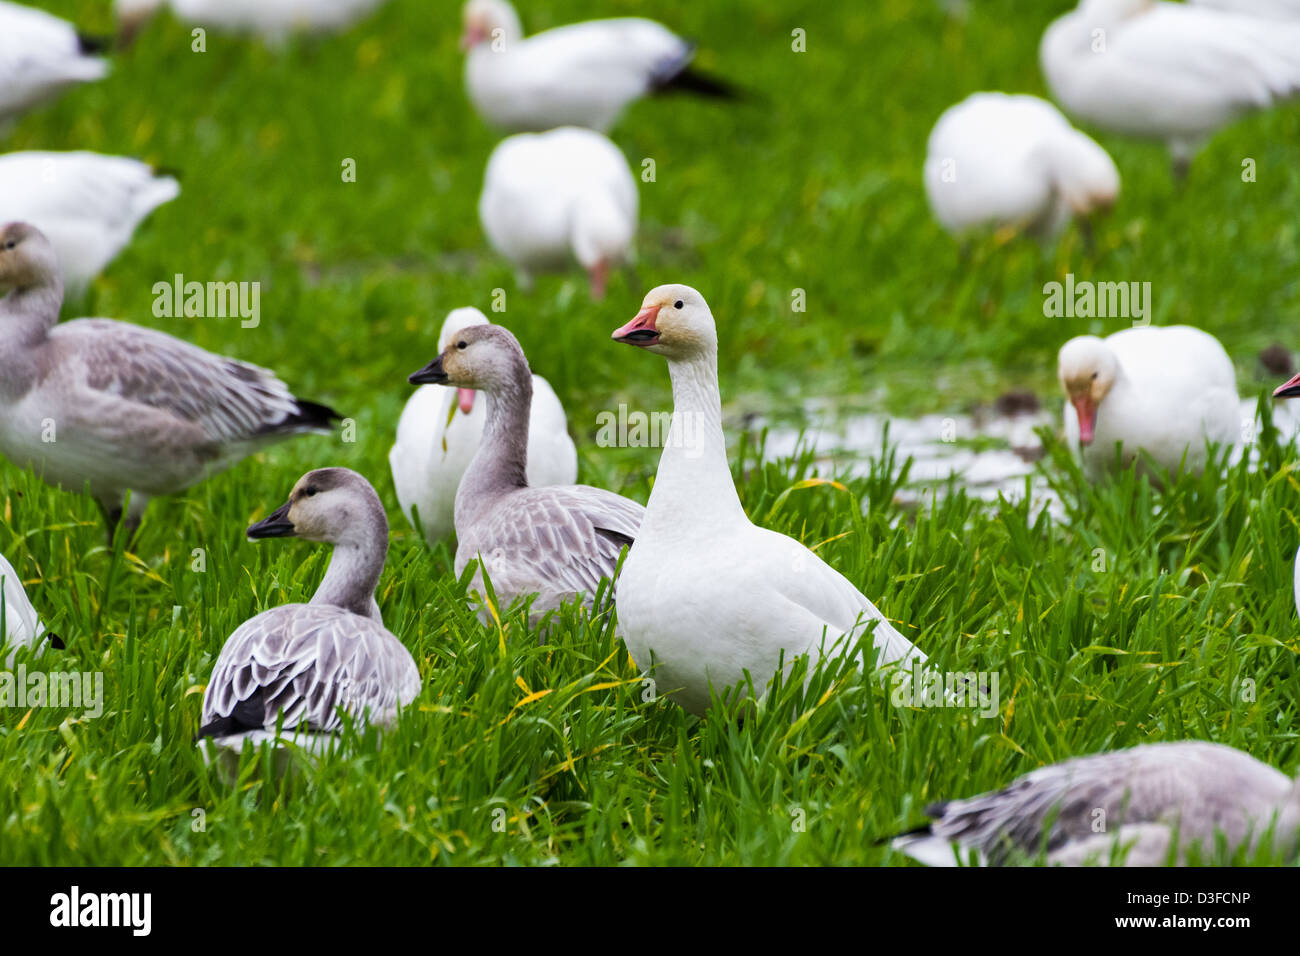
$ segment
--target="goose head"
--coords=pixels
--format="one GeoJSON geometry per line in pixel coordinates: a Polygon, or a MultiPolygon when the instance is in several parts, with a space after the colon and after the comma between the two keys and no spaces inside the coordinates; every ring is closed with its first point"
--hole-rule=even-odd
{"type": "Polygon", "coordinates": [[[409,376],[411,384],[438,384],[499,394],[531,388],[531,374],[523,351],[515,337],[506,329],[489,323],[463,329],[430,364],[409,376]]]}
{"type": "Polygon", "coordinates": [[[523,31],[517,12],[507,0],[469,0],[462,9],[463,31],[461,42],[462,49],[471,50],[484,46],[495,51],[501,48],[490,46],[494,41],[509,44],[522,39],[523,31]]]}
{"type": "Polygon", "coordinates": [[[1113,386],[1120,373],[1119,364],[1114,352],[1097,336],[1080,336],[1066,342],[1058,354],[1058,378],[1067,397],[1077,412],[1080,444],[1087,445],[1093,441],[1098,407],[1113,386]]]}
{"type": "Polygon", "coordinates": [[[716,324],[706,302],[698,291],[686,285],[671,284],[657,287],[646,295],[637,316],[611,334],[614,340],[645,349],[675,361],[688,361],[698,356],[717,352],[716,324]]]}
{"type": "MultiPolygon", "coordinates": [[[[440,355],[455,342],[458,335],[465,330],[475,326],[490,324],[489,321],[481,311],[472,307],[457,308],[449,313],[443,323],[438,342],[438,351],[440,355]]],[[[475,393],[472,388],[459,388],[457,397],[460,410],[467,415],[472,411],[475,393]]]]}
{"type": "Polygon", "coordinates": [[[13,222],[0,227],[0,288],[14,288],[21,289],[44,284],[60,274],[58,259],[52,247],[44,235],[34,226],[21,222],[13,222]]]}
{"type": "Polygon", "coordinates": [[[376,522],[382,523],[385,541],[387,534],[387,519],[378,495],[366,479],[349,468],[331,467],[310,471],[298,480],[285,503],[271,514],[247,529],[248,538],[296,537],[317,542],[365,547],[376,537],[376,522]]]}
{"type": "Polygon", "coordinates": [[[570,244],[576,259],[588,274],[592,298],[598,301],[604,297],[610,270],[628,259],[636,228],[636,218],[625,214],[611,197],[603,192],[597,195],[589,195],[578,203],[570,229],[570,244]]]}
{"type": "Polygon", "coordinates": [[[1115,163],[1102,147],[1085,134],[1072,130],[1070,149],[1066,152],[1068,168],[1058,179],[1058,186],[1064,199],[1076,216],[1085,217],[1110,210],[1117,200],[1120,190],[1120,175],[1115,163]]]}

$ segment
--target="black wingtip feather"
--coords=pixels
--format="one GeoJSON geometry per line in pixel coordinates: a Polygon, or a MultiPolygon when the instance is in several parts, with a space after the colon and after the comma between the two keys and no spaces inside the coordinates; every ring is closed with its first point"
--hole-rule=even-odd
{"type": "Polygon", "coordinates": [[[287,417],[277,426],[276,430],[322,429],[327,431],[332,429],[333,423],[341,420],[342,416],[329,406],[314,402],[296,399],[297,411],[287,417]]]}
{"type": "Polygon", "coordinates": [[[655,93],[688,93],[709,98],[730,101],[737,101],[747,98],[740,89],[724,80],[708,75],[689,66],[685,67],[671,76],[666,78],[656,86],[655,93]]]}
{"type": "Polygon", "coordinates": [[[78,42],[79,52],[86,55],[104,54],[110,51],[113,45],[113,40],[106,38],[78,33],[78,42]]]}

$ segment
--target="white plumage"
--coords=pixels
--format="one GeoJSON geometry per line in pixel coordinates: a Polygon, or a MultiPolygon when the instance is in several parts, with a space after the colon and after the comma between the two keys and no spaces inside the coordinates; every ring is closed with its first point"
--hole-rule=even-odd
{"type": "Polygon", "coordinates": [[[1141,0],[1083,0],[1077,9],[1053,22],[1044,35],[1040,50],[1041,65],[1054,96],[1070,113],[1111,131],[1166,141],[1179,169],[1183,169],[1204,141],[1217,130],[1250,110],[1263,109],[1300,92],[1300,22],[1290,23],[1184,4],[1141,0]]]}
{"type": "Polygon", "coordinates": [[[650,291],[636,319],[615,333],[615,338],[667,356],[673,384],[674,414],[644,519],[615,588],[620,627],[631,656],[641,668],[652,669],[657,689],[692,713],[701,714],[710,706],[710,684],[718,692],[741,685],[747,671],[759,693],[777,671],[783,654],[787,667],[797,655],[831,651],[842,637],[860,638],[869,626],[880,663],[926,659],[853,584],[796,539],[752,524],[740,504],[727,460],[718,383],[716,326],[707,305],[697,290],[671,284],[650,291]]]}
{"type": "Polygon", "coordinates": [[[1045,237],[1053,237],[1075,216],[1085,216],[1112,206],[1119,192],[1119,173],[1109,155],[1094,140],[1074,129],[1054,106],[1034,96],[988,92],[976,93],[945,111],[931,132],[924,169],[926,193],[935,218],[950,232],[959,235],[979,228],[1008,226],[1045,237]]]}
{"type": "Polygon", "coordinates": [[[151,167],[134,159],[83,152],[47,152],[33,151],[0,155],[0,208],[7,219],[31,222],[47,236],[59,258],[65,285],[75,296],[127,246],[139,224],[158,207],[178,197],[181,187],[172,177],[157,175],[151,167]]]}
{"type": "Polygon", "coordinates": [[[44,11],[0,0],[0,128],[24,112],[56,96],[72,85],[101,80],[109,71],[108,61],[85,52],[85,44],[73,25],[44,11]]]}
{"type": "Polygon", "coordinates": [[[1068,399],[1064,411],[1064,426],[1068,442],[1081,456],[1086,475],[1096,481],[1114,466],[1116,442],[1122,444],[1121,463],[1125,468],[1136,460],[1140,449],[1166,470],[1176,471],[1185,458],[1188,471],[1202,471],[1206,461],[1206,442],[1229,446],[1240,441],[1242,429],[1234,368],[1222,345],[1209,333],[1187,326],[1129,328],[1103,339],[1086,335],[1067,341],[1058,354],[1058,376],[1068,399]]]}
{"type": "Polygon", "coordinates": [[[4,639],[0,643],[0,647],[9,647],[9,654],[3,658],[5,668],[12,668],[16,651],[20,648],[36,648],[45,630],[35,608],[27,596],[19,576],[8,560],[0,554],[0,594],[3,600],[3,605],[0,610],[4,617],[4,639]]]}
{"type": "MultiPolygon", "coordinates": [[[[432,545],[454,533],[454,503],[460,481],[478,449],[486,417],[486,403],[468,389],[458,390],[436,385],[421,385],[405,406],[398,423],[396,440],[388,455],[398,500],[404,514],[432,545]],[[467,413],[463,403],[473,401],[467,413]],[[418,526],[413,511],[418,511],[418,526]]],[[[577,479],[577,452],[568,431],[565,410],[547,380],[533,374],[533,392],[527,450],[527,474],[529,486],[572,485],[577,479]]],[[[476,308],[454,309],[445,320],[438,341],[438,352],[443,352],[461,330],[489,322],[476,308]]]]}
{"type": "Polygon", "coordinates": [[[187,24],[228,32],[254,34],[273,43],[283,42],[290,34],[339,31],[351,26],[379,6],[385,0],[115,0],[115,12],[124,33],[131,36],[151,17],[164,7],[170,7],[176,17],[187,24]]]}
{"type": "Polygon", "coordinates": [[[1254,16],[1278,19],[1289,19],[1300,18],[1300,0],[1188,0],[1190,4],[1254,16]]]}
{"type": "Polygon", "coordinates": [[[488,162],[479,208],[481,223],[492,247],[515,265],[523,285],[529,286],[535,273],[565,269],[575,259],[589,275],[594,298],[602,297],[609,270],[630,259],[637,228],[638,196],[635,178],[618,148],[603,135],[582,128],[568,127],[537,134],[521,134],[507,138],[495,148],[488,162]]]}

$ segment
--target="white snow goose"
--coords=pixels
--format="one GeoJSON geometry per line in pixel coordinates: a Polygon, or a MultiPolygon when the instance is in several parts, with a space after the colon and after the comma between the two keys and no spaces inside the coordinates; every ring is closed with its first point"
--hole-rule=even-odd
{"type": "MultiPolygon", "coordinates": [[[[460,482],[481,441],[487,411],[473,390],[428,385],[419,387],[406,405],[399,420],[396,439],[388,457],[401,510],[431,545],[454,533],[454,503],[460,482]]],[[[577,452],[568,431],[565,410],[546,379],[533,374],[533,397],[528,428],[527,471],[529,486],[572,485],[577,479],[577,452]]],[[[440,355],[463,330],[489,322],[476,308],[458,308],[445,317],[437,346],[440,355]]]]}
{"type": "Polygon", "coordinates": [[[524,353],[513,335],[502,327],[488,324],[466,328],[427,366],[409,376],[411,384],[438,384],[481,391],[487,400],[486,420],[480,444],[460,483],[455,500],[455,525],[458,541],[454,571],[459,577],[471,561],[477,560],[472,599],[483,622],[491,623],[493,613],[486,605],[483,573],[487,574],[502,611],[534,595],[529,619],[536,624],[562,604],[579,598],[590,608],[603,581],[612,580],[621,550],[634,542],[644,510],[640,504],[606,490],[582,485],[531,487],[527,475],[528,435],[533,380],[524,353]]]}
{"type": "MultiPolygon", "coordinates": [[[[1296,374],[1275,390],[1273,394],[1273,398],[1291,398],[1300,396],[1300,374],[1296,374]]],[[[1293,595],[1298,615],[1300,615],[1300,549],[1296,555],[1293,580],[1293,595]]]]}
{"type": "Polygon", "coordinates": [[[730,86],[690,68],[695,46],[654,21],[638,18],[603,19],[562,26],[525,38],[517,12],[507,0],[470,0],[463,8],[464,33],[461,44],[467,51],[465,79],[469,98],[480,115],[490,124],[509,131],[539,131],[570,125],[606,132],[632,102],[653,93],[681,91],[717,99],[735,99],[737,94],[730,86]]]}
{"type": "Polygon", "coordinates": [[[0,0],[0,131],[22,113],[57,96],[71,86],[100,80],[108,74],[108,61],[92,54],[100,47],[96,42],[79,34],[72,24],[41,10],[0,0]]]}
{"type": "Polygon", "coordinates": [[[22,152],[0,155],[0,207],[9,219],[29,222],[45,233],[59,258],[65,285],[71,295],[76,296],[126,247],[140,223],[158,207],[178,197],[181,188],[173,177],[157,174],[151,166],[133,159],[86,152],[22,152]]]}
{"type": "Polygon", "coordinates": [[[507,138],[496,147],[489,160],[479,205],[480,220],[491,246],[515,266],[522,286],[530,288],[534,273],[563,270],[575,259],[588,274],[593,298],[603,298],[610,269],[630,260],[637,230],[639,198],[635,179],[620,149],[601,134],[572,126],[536,134],[520,134],[507,138]]]}
{"type": "Polygon", "coordinates": [[[248,538],[295,537],[334,545],[328,570],[310,602],[283,605],[266,610],[240,625],[224,644],[204,693],[199,739],[210,738],[220,747],[239,752],[246,741],[289,740],[313,753],[332,747],[342,723],[340,712],[383,728],[392,725],[399,711],[419,695],[422,680],[410,651],[384,625],[373,594],[384,567],[388,543],[388,523],[378,495],[362,476],[346,468],[321,468],[300,477],[284,506],[247,529],[248,538]]]}
{"type": "Polygon", "coordinates": [[[924,169],[925,190],[934,216],[947,231],[959,236],[978,229],[1007,227],[1047,239],[1055,237],[1073,217],[1086,218],[1112,207],[1121,187],[1118,171],[1106,151],[1090,138],[1072,127],[1054,106],[1036,97],[995,92],[976,93],[945,111],[931,132],[924,169]]]}
{"type": "Polygon", "coordinates": [[[1188,0],[1194,5],[1213,8],[1220,10],[1254,16],[1277,19],[1293,19],[1300,18],[1300,0],[1188,0]]]}
{"type": "Polygon", "coordinates": [[[0,228],[0,287],[11,289],[0,303],[0,453],[18,466],[33,468],[47,482],[78,493],[87,487],[106,515],[110,535],[123,516],[132,535],[150,498],[181,491],[266,445],[303,432],[328,432],[337,414],[328,407],[296,398],[273,373],[253,365],[214,354],[155,330],[99,317],[57,324],[63,292],[56,255],[43,233],[27,223],[11,223],[0,228]]]}
{"type": "Polygon", "coordinates": [[[1221,842],[1229,855],[1243,849],[1252,854],[1267,838],[1271,852],[1287,858],[1294,853],[1300,820],[1300,785],[1279,771],[1232,747],[1197,741],[1146,744],[1049,765],[1022,776],[1000,791],[934,805],[925,810],[932,819],[927,827],[894,839],[892,848],[930,866],[954,866],[974,853],[981,864],[1001,865],[1036,861],[1071,866],[1122,863],[1127,866],[1157,866],[1172,862],[1185,865],[1192,851],[1200,854],[1199,862],[1211,861],[1221,842]]]}
{"type": "Polygon", "coordinates": [[[114,8],[123,41],[128,44],[150,19],[164,7],[169,7],[176,18],[189,25],[226,32],[255,35],[272,45],[283,44],[292,34],[342,31],[366,17],[385,0],[115,0],[114,8]]]}
{"type": "Polygon", "coordinates": [[[881,664],[926,659],[855,586],[799,541],[751,523],[741,506],[727,461],[717,369],[717,333],[713,317],[701,293],[684,285],[664,285],[648,293],[637,316],[612,334],[614,339],[666,357],[675,399],[673,417],[637,542],[625,562],[615,589],[620,627],[632,657],[643,669],[653,667],[656,686],[689,712],[702,715],[711,704],[710,687],[720,694],[743,683],[747,671],[757,689],[775,675],[783,653],[788,667],[795,656],[830,648],[843,637],[858,638],[874,623],[872,640],[881,664]]]}
{"type": "Polygon", "coordinates": [[[1040,46],[1041,65],[1052,93],[1067,111],[1104,129],[1133,136],[1158,139],[1168,144],[1177,174],[1183,175],[1198,149],[1216,130],[1252,110],[1263,109],[1300,92],[1300,25],[1191,5],[1150,0],[1083,0],[1076,9],[1050,24],[1040,46]]]}
{"type": "Polygon", "coordinates": [[[1121,446],[1119,466],[1146,468],[1139,453],[1147,454],[1162,468],[1176,472],[1184,462],[1188,471],[1199,472],[1206,466],[1206,442],[1229,446],[1240,441],[1242,427],[1233,365],[1219,341],[1204,331],[1186,326],[1154,327],[1129,328],[1104,338],[1083,335],[1065,342],[1058,355],[1058,378],[1065,393],[1064,424],[1067,440],[1080,456],[1087,476],[1095,482],[1112,470],[1116,463],[1116,444],[1121,446]]]}
{"type": "Polygon", "coordinates": [[[0,612],[3,616],[3,625],[0,629],[0,650],[7,646],[10,653],[0,658],[7,670],[13,667],[16,654],[20,648],[28,648],[40,653],[47,645],[59,648],[64,644],[57,636],[47,632],[35,608],[26,593],[18,573],[4,555],[0,555],[0,597],[3,603],[0,607],[0,612]]]}

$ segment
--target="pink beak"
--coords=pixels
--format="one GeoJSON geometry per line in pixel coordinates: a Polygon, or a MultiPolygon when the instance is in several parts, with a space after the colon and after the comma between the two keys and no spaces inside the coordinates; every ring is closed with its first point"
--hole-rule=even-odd
{"type": "Polygon", "coordinates": [[[1080,443],[1085,446],[1090,444],[1094,438],[1096,411],[1096,406],[1090,394],[1083,394],[1069,398],[1075,408],[1078,421],[1080,443]]]}
{"type": "Polygon", "coordinates": [[[655,344],[659,338],[656,322],[659,311],[659,306],[651,306],[643,309],[629,322],[612,333],[612,339],[643,348],[655,344]]]}
{"type": "Polygon", "coordinates": [[[1294,397],[1300,394],[1300,374],[1297,374],[1275,390],[1273,394],[1273,398],[1285,398],[1294,397]]]}
{"type": "Polygon", "coordinates": [[[471,411],[473,406],[476,392],[472,389],[464,388],[458,388],[457,391],[459,408],[463,413],[468,415],[471,411]]]}
{"type": "Polygon", "coordinates": [[[467,51],[476,46],[486,38],[487,34],[483,27],[467,27],[460,40],[460,47],[462,51],[467,51]]]}

